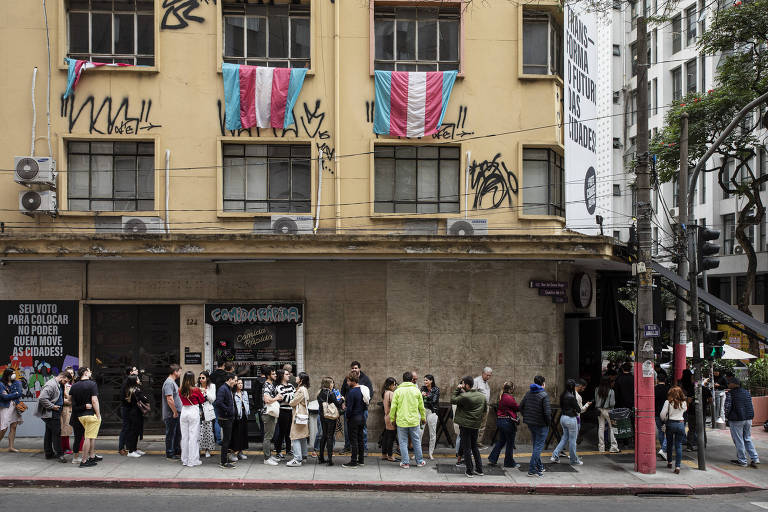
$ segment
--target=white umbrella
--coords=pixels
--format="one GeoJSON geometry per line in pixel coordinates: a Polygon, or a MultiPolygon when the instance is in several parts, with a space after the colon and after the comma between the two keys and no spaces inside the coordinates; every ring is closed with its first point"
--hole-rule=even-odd
{"type": "MultiPolygon", "coordinates": [[[[723,345],[724,353],[721,359],[734,360],[753,359],[758,357],[733,347],[727,344],[723,345]]],[[[686,357],[689,358],[693,357],[692,341],[686,344],[686,357]]],[[[704,357],[703,352],[703,347],[704,346],[700,347],[701,352],[700,353],[702,358],[704,357]]]]}

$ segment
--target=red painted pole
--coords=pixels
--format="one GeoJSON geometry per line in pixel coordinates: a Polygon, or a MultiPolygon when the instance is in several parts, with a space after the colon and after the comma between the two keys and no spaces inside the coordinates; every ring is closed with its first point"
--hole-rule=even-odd
{"type": "Polygon", "coordinates": [[[682,374],[686,367],[686,342],[680,343],[674,343],[674,382],[669,384],[676,384],[682,379],[682,374]]]}
{"type": "Polygon", "coordinates": [[[636,403],[635,412],[635,471],[645,474],[653,474],[656,470],[656,433],[654,399],[654,377],[643,377],[642,362],[635,362],[634,370],[636,403]]]}

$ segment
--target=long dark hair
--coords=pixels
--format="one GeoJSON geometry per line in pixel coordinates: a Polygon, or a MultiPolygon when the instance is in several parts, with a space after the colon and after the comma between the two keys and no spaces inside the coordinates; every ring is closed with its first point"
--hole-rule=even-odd
{"type": "Polygon", "coordinates": [[[609,376],[605,375],[601,378],[598,390],[598,397],[604,400],[608,398],[611,388],[611,380],[609,376]]]}
{"type": "Polygon", "coordinates": [[[388,391],[390,386],[398,384],[395,378],[393,377],[387,377],[382,387],[381,395],[383,399],[386,392],[387,391],[388,391]]]}
{"type": "Polygon", "coordinates": [[[200,372],[198,379],[197,381],[199,386],[200,382],[200,376],[205,376],[206,380],[206,388],[211,384],[210,375],[209,371],[205,370],[204,370],[200,372]]]}
{"type": "Polygon", "coordinates": [[[12,368],[6,368],[2,376],[2,382],[6,384],[6,385],[10,385],[11,382],[10,377],[13,373],[16,373],[16,370],[12,368]]]}
{"type": "Polygon", "coordinates": [[[309,375],[305,372],[300,372],[298,375],[298,387],[303,386],[308,389],[310,386],[310,379],[309,375]]]}
{"type": "Polygon", "coordinates": [[[283,384],[283,380],[286,374],[290,373],[283,369],[278,369],[276,372],[276,382],[278,385],[283,384]]]}
{"type": "Polygon", "coordinates": [[[138,376],[134,375],[128,375],[126,379],[125,392],[125,397],[124,397],[126,401],[130,401],[131,395],[135,393],[136,391],[140,389],[140,382],[138,376]]]}
{"type": "Polygon", "coordinates": [[[562,404],[563,400],[566,396],[568,394],[575,396],[575,384],[576,386],[575,380],[571,379],[568,379],[565,385],[565,388],[562,394],[560,399],[562,404]]]}
{"type": "Polygon", "coordinates": [[[427,379],[431,382],[431,386],[436,388],[436,384],[434,376],[430,374],[427,374],[423,377],[427,379]]]}
{"type": "Polygon", "coordinates": [[[180,390],[180,394],[186,398],[189,398],[192,388],[195,387],[195,374],[191,371],[186,371],[182,379],[182,385],[180,390]]]}

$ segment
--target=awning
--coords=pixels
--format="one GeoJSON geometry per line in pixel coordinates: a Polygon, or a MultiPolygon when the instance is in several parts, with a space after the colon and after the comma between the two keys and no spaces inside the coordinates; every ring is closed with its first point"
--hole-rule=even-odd
{"type": "MultiPolygon", "coordinates": [[[[723,356],[719,359],[734,360],[754,359],[758,357],[726,344],[723,347],[723,356]]],[[[693,353],[692,342],[688,342],[686,345],[686,358],[693,358],[693,353]]],[[[703,343],[700,347],[700,356],[704,358],[703,349],[703,343]]],[[[667,347],[663,352],[671,352],[674,350],[670,347],[667,347]]]]}
{"type": "MultiPolygon", "coordinates": [[[[768,339],[768,324],[759,321],[718,298],[699,287],[698,292],[699,299],[713,307],[725,315],[742,324],[748,329],[761,336],[768,339]]],[[[649,265],[652,269],[664,277],[685,290],[690,292],[690,286],[688,280],[682,278],[664,266],[656,262],[650,262],[649,265]]]]}

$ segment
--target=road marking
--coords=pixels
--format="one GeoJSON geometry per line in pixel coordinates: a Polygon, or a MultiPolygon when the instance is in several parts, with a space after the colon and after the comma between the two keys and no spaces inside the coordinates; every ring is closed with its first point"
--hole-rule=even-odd
{"type": "Polygon", "coordinates": [[[758,507],[764,509],[768,510],[768,502],[751,502],[750,504],[758,507]]]}

